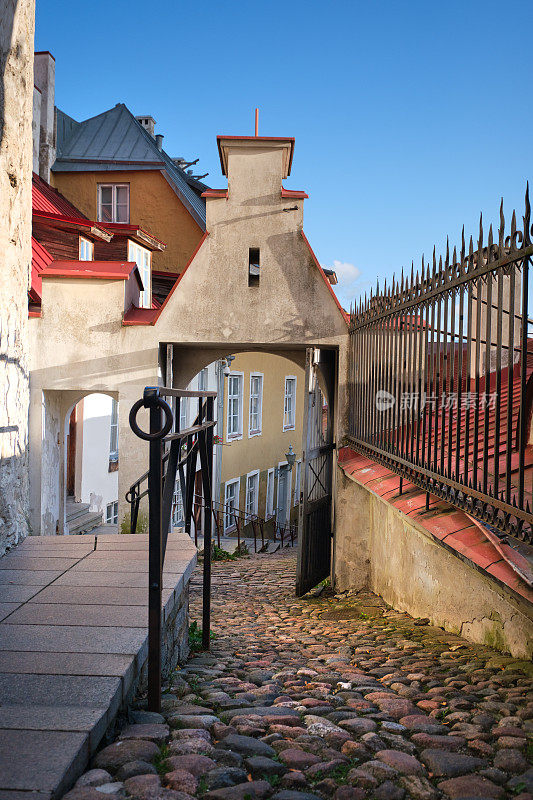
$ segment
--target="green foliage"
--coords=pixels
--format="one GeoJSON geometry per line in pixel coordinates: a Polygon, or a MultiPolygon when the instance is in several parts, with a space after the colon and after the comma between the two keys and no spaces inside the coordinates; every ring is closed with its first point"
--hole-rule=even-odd
{"type": "Polygon", "coordinates": [[[263,774],[262,778],[267,781],[269,782],[273,789],[277,789],[279,786],[281,782],[281,776],[277,775],[271,775],[263,774]]]}
{"type": "Polygon", "coordinates": [[[315,785],[326,777],[333,779],[338,785],[343,785],[347,783],[347,778],[350,771],[359,765],[359,758],[351,758],[348,762],[341,764],[331,771],[326,772],[328,773],[319,772],[314,775],[310,785],[315,785]]]}
{"type": "Polygon", "coordinates": [[[168,764],[167,760],[170,754],[170,751],[168,745],[164,744],[160,747],[160,751],[154,760],[154,765],[160,777],[164,776],[168,772],[170,771],[170,767],[168,764]]]}
{"type": "MultiPolygon", "coordinates": [[[[202,639],[203,633],[201,628],[199,628],[198,623],[195,621],[189,625],[188,640],[191,652],[197,652],[203,650],[202,639]]],[[[212,630],[210,633],[210,639],[212,640],[216,637],[212,630]]],[[[192,680],[188,678],[189,685],[193,686],[192,680]]]]}
{"type": "MultiPolygon", "coordinates": [[[[138,514],[136,532],[137,534],[148,533],[148,528],[149,524],[147,512],[140,510],[138,514]]],[[[123,518],[120,525],[120,533],[126,535],[130,534],[130,527],[131,519],[129,514],[126,514],[123,518]]]]}

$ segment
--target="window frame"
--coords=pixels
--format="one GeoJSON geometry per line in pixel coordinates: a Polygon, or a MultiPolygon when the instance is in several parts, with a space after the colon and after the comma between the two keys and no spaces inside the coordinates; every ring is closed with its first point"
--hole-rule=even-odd
{"type": "Polygon", "coordinates": [[[177,527],[184,524],[184,509],[179,474],[176,478],[173,493],[171,509],[171,527],[177,527]]]}
{"type": "Polygon", "coordinates": [[[262,421],[263,399],[264,374],[260,372],[250,372],[250,380],[248,424],[248,437],[251,438],[262,435],[262,421]],[[252,387],[254,378],[260,378],[259,405],[258,418],[259,426],[255,429],[252,428],[252,387]]]}
{"type": "MultiPolygon", "coordinates": [[[[227,392],[226,425],[226,441],[230,442],[242,439],[243,437],[243,407],[244,385],[244,372],[240,371],[231,371],[228,377],[227,392]],[[236,377],[239,378],[239,385],[240,389],[238,397],[238,431],[230,434],[230,427],[229,423],[230,417],[230,383],[231,379],[236,377]]],[[[231,398],[235,397],[231,394],[231,398]]]]}
{"type": "Polygon", "coordinates": [[[94,242],[90,240],[83,236],[79,236],[79,248],[78,253],[80,261],[94,261],[94,242]],[[88,246],[90,253],[90,258],[84,258],[82,255],[82,246],[88,246]]]}
{"type": "Polygon", "coordinates": [[[259,493],[260,471],[261,470],[257,469],[247,473],[246,480],[245,505],[245,513],[250,519],[258,516],[259,500],[259,493]],[[255,480],[255,491],[254,508],[250,512],[248,509],[248,495],[250,482],[251,478],[255,480]]]}
{"type": "Polygon", "coordinates": [[[237,488],[235,494],[236,503],[234,508],[238,509],[238,507],[240,496],[240,489],[241,477],[226,481],[224,491],[224,498],[223,521],[224,533],[235,529],[236,525],[234,521],[227,525],[228,519],[227,503],[228,495],[228,487],[234,484],[237,488]]]}
{"type": "MultiPolygon", "coordinates": [[[[286,500],[286,526],[290,525],[290,521],[292,493],[292,470],[285,470],[287,474],[287,483],[288,481],[286,500]]],[[[288,467],[288,462],[286,460],[278,462],[278,478],[276,496],[276,524],[278,521],[278,515],[280,496],[279,498],[280,481],[279,476],[281,472],[281,467],[288,467]]]]}
{"type": "Polygon", "coordinates": [[[152,283],[151,279],[152,263],[152,255],[151,251],[131,239],[128,239],[128,261],[136,263],[144,287],[139,296],[139,308],[151,308],[152,304],[152,283]]]}
{"type": "Polygon", "coordinates": [[[266,492],[265,503],[265,519],[268,520],[275,516],[275,468],[269,468],[267,472],[266,492]]]}
{"type": "Polygon", "coordinates": [[[109,457],[109,463],[112,464],[117,463],[119,459],[119,425],[118,402],[115,398],[111,398],[112,402],[110,421],[109,457]],[[113,447],[116,441],[116,447],[113,447]]]}
{"type": "Polygon", "coordinates": [[[209,379],[209,369],[206,365],[198,374],[198,391],[205,391],[208,389],[209,379]],[[202,383],[205,383],[205,386],[202,386],[202,383]]]}
{"type": "Polygon", "coordinates": [[[285,375],[284,392],[283,421],[283,431],[295,430],[296,426],[296,408],[297,386],[297,376],[293,375],[285,375]],[[293,383],[294,388],[292,414],[292,421],[286,422],[287,414],[287,387],[288,381],[294,382],[293,383]]]}
{"type": "Polygon", "coordinates": [[[118,525],[118,500],[107,504],[106,507],[106,524],[118,525]],[[109,513],[111,508],[111,514],[109,513]]]}
{"type": "Polygon", "coordinates": [[[105,224],[107,223],[130,224],[130,183],[97,183],[97,221],[105,224]],[[127,220],[119,222],[116,218],[116,211],[117,205],[116,200],[117,188],[127,188],[127,220]],[[111,188],[112,194],[111,206],[112,206],[111,220],[103,220],[101,212],[102,205],[101,192],[102,188],[111,188]]]}

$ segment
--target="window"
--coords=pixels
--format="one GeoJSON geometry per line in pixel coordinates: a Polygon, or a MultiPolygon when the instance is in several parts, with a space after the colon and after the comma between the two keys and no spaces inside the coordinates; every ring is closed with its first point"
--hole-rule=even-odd
{"type": "Polygon", "coordinates": [[[130,240],[128,242],[128,260],[137,264],[143,285],[144,289],[140,294],[139,303],[141,308],[151,308],[151,252],[130,240]]]}
{"type": "Polygon", "coordinates": [[[250,376],[250,392],[249,415],[249,436],[256,436],[261,434],[262,424],[262,405],[263,383],[263,375],[258,373],[252,373],[250,376]]]}
{"type": "Polygon", "coordinates": [[[98,221],[102,222],[117,223],[129,223],[129,184],[98,184],[98,206],[97,211],[98,217],[98,221]]]}
{"type": "Polygon", "coordinates": [[[298,506],[300,502],[301,480],[301,459],[295,463],[295,475],[294,498],[294,506],[298,506]]]}
{"type": "Polygon", "coordinates": [[[249,248],[249,262],[248,283],[249,287],[259,286],[260,274],[260,252],[258,248],[249,248]]]}
{"type": "Polygon", "coordinates": [[[246,494],[246,511],[247,517],[257,516],[258,512],[259,471],[257,470],[247,474],[246,494]]]}
{"type": "Polygon", "coordinates": [[[232,481],[227,482],[225,486],[225,498],[224,521],[224,530],[227,531],[235,527],[235,521],[233,511],[238,508],[239,495],[240,489],[240,478],[232,481]]]}
{"type": "Polygon", "coordinates": [[[198,390],[203,391],[207,390],[208,386],[208,367],[203,368],[198,375],[198,390]]]}
{"type": "Polygon", "coordinates": [[[111,503],[106,506],[106,524],[111,524],[118,525],[118,501],[116,501],[111,503]]]}
{"type": "Polygon", "coordinates": [[[227,439],[234,439],[242,437],[243,396],[243,373],[231,373],[228,378],[228,396],[227,419],[227,439]]]}
{"type": "Polygon", "coordinates": [[[118,447],[119,443],[118,438],[118,402],[114,399],[112,399],[110,433],[109,462],[118,462],[119,451],[118,447]]]}
{"type": "Polygon", "coordinates": [[[178,476],[175,483],[172,501],[171,519],[171,523],[174,528],[183,522],[184,517],[183,512],[183,505],[179,478],[178,476]]]}
{"type": "Polygon", "coordinates": [[[295,429],[296,388],[296,376],[286,376],[285,381],[284,407],[283,430],[295,429]]]}
{"type": "Polygon", "coordinates": [[[83,237],[79,237],[79,260],[84,261],[92,261],[94,256],[94,243],[83,237]]]}
{"type": "Polygon", "coordinates": [[[187,426],[188,414],[188,398],[182,397],[180,400],[180,408],[179,423],[180,431],[184,430],[187,426]]]}
{"type": "Polygon", "coordinates": [[[267,477],[266,502],[265,514],[266,520],[274,516],[274,480],[275,472],[274,468],[268,470],[267,477]]]}

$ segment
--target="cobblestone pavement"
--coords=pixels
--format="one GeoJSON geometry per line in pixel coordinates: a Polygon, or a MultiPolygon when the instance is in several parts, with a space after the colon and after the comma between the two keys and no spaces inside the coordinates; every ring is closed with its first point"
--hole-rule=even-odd
{"type": "MultiPolygon", "coordinates": [[[[131,712],[130,723],[114,743],[98,753],[94,765],[68,796],[69,800],[102,800],[102,793],[120,797],[189,800],[192,796],[215,800],[329,800],[364,800],[511,798],[533,800],[533,769],[528,761],[533,733],[533,700],[531,664],[507,657],[388,608],[381,599],[367,592],[335,598],[327,588],[320,597],[294,598],[295,552],[278,553],[213,564],[213,641],[210,654],[196,654],[174,677],[165,695],[162,716],[139,710],[131,712]]],[[[191,619],[201,621],[201,575],[198,569],[193,580],[191,619]]]]}

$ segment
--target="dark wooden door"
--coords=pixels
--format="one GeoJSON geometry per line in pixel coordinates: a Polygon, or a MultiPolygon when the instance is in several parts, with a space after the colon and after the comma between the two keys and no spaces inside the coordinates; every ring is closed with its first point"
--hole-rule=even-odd
{"type": "Polygon", "coordinates": [[[302,461],[302,502],[300,506],[298,557],[296,592],[297,596],[303,595],[330,574],[333,513],[332,503],[333,455],[334,448],[333,433],[333,407],[335,395],[336,367],[336,353],[332,351],[320,351],[319,359],[314,349],[308,349],[306,357],[306,384],[304,418],[304,449],[302,461]]]}
{"type": "Polygon", "coordinates": [[[68,496],[75,496],[75,473],[76,451],[76,439],[77,417],[77,406],[75,406],[71,413],[69,421],[69,428],[67,440],[67,459],[66,482],[66,490],[68,496]]]}

